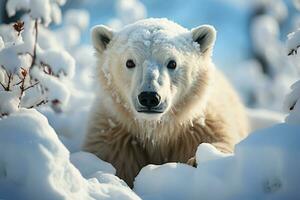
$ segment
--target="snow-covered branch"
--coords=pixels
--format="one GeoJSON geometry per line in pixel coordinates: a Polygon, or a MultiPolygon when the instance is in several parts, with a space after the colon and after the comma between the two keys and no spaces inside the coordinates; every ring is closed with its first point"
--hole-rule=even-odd
{"type": "Polygon", "coordinates": [[[54,33],[46,27],[52,22],[59,23],[61,20],[61,12],[59,7],[65,3],[65,0],[31,0],[27,1],[17,0],[8,0],[6,7],[9,16],[14,16],[18,10],[26,11],[20,20],[15,23],[0,26],[0,89],[1,95],[0,112],[0,116],[7,115],[15,111],[21,107],[28,108],[38,107],[38,106],[49,103],[57,111],[61,111],[62,107],[67,103],[70,93],[63,83],[63,79],[70,78],[74,75],[75,62],[72,56],[62,47],[50,46],[43,48],[43,41],[40,40],[40,32],[45,40],[48,34],[50,39],[54,33]]]}

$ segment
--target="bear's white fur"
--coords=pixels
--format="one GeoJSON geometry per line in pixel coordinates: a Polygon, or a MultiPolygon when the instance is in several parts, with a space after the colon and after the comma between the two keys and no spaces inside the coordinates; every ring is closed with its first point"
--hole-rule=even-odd
{"type": "Polygon", "coordinates": [[[93,105],[85,143],[83,149],[92,152],[100,158],[113,164],[117,171],[117,175],[125,180],[132,187],[134,178],[142,167],[148,164],[162,164],[168,162],[187,162],[192,163],[198,145],[203,142],[210,143],[223,152],[232,152],[235,144],[245,137],[248,131],[248,124],[245,112],[240,100],[235,92],[219,70],[215,69],[211,59],[212,51],[216,36],[216,31],[212,26],[206,25],[200,26],[191,30],[187,30],[179,25],[165,19],[145,19],[125,27],[117,32],[105,26],[97,26],[93,28],[92,34],[93,44],[96,50],[98,76],[100,85],[98,95],[93,105]],[[139,96],[143,91],[150,92],[155,92],[158,105],[152,109],[160,111],[157,113],[148,113],[153,107],[143,107],[139,96]],[[171,60],[176,62],[175,68],[169,68],[171,60]]]}

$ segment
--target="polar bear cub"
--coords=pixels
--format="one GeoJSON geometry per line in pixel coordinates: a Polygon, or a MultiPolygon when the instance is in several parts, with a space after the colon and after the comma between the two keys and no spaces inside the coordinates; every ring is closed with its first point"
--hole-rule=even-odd
{"type": "Polygon", "coordinates": [[[118,32],[102,25],[94,27],[92,31],[92,41],[96,51],[97,65],[97,75],[99,83],[98,95],[92,107],[85,143],[83,149],[93,153],[102,159],[111,163],[116,168],[118,176],[126,181],[129,186],[133,185],[134,178],[143,166],[149,164],[162,164],[168,162],[188,162],[193,164],[195,152],[200,143],[210,143],[223,152],[232,152],[235,144],[245,137],[248,131],[248,124],[244,108],[236,93],[219,70],[215,68],[211,58],[213,48],[216,38],[216,32],[213,26],[204,25],[188,30],[177,24],[166,19],[145,19],[125,27],[118,32]]]}

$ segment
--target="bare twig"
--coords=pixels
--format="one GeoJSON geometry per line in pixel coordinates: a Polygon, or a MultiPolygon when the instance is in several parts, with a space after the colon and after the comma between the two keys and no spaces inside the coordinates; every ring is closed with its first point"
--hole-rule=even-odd
{"type": "Polygon", "coordinates": [[[1,81],[0,84],[3,88],[5,91],[7,89],[1,81]]]}
{"type": "Polygon", "coordinates": [[[17,83],[12,86],[14,86],[18,85],[22,83],[22,80],[17,83]]]}
{"type": "Polygon", "coordinates": [[[288,56],[292,55],[297,54],[298,49],[300,46],[299,44],[298,47],[297,45],[295,49],[291,49],[288,53],[288,56]]]}
{"type": "Polygon", "coordinates": [[[35,36],[34,47],[32,57],[32,62],[30,67],[29,70],[33,67],[36,61],[36,50],[37,46],[38,32],[38,21],[36,18],[35,22],[35,26],[34,24],[35,30],[35,36]]]}
{"type": "Polygon", "coordinates": [[[0,113],[0,119],[6,116],[8,116],[8,113],[0,113]]]}
{"type": "Polygon", "coordinates": [[[7,73],[8,79],[8,83],[6,91],[10,91],[10,85],[12,81],[12,75],[10,72],[8,75],[7,73]]]}
{"type": "Polygon", "coordinates": [[[1,68],[5,71],[6,75],[8,78],[8,83],[6,87],[3,83],[0,83],[2,87],[3,87],[5,91],[10,91],[10,85],[12,81],[13,77],[12,73],[10,73],[5,69],[3,65],[1,65],[1,68]]]}
{"type": "Polygon", "coordinates": [[[48,103],[48,100],[41,100],[40,102],[36,104],[29,107],[28,108],[28,109],[40,106],[44,104],[48,103]]]}
{"type": "Polygon", "coordinates": [[[38,84],[40,83],[38,82],[35,83],[25,88],[24,87],[24,91],[25,91],[37,85],[38,84]]]}

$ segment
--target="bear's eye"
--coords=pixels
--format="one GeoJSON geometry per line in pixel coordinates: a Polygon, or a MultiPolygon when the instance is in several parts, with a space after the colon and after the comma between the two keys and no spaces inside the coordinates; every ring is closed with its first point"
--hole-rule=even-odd
{"type": "Polygon", "coordinates": [[[174,60],[170,60],[168,64],[167,63],[167,68],[171,69],[175,69],[177,65],[175,61],[174,60]]]}
{"type": "Polygon", "coordinates": [[[129,68],[134,68],[135,66],[135,64],[133,60],[130,59],[126,61],[126,67],[129,68]]]}

